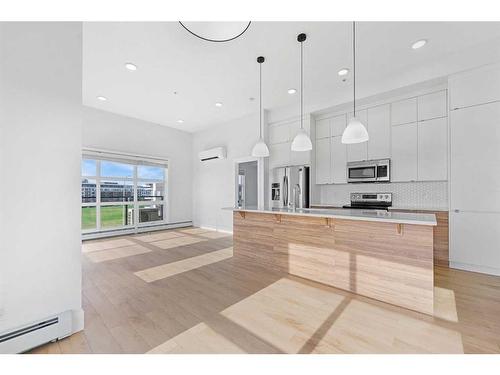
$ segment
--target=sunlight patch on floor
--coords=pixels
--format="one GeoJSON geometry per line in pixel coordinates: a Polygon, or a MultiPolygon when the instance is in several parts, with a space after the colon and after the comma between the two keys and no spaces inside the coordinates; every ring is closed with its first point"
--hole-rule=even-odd
{"type": "Polygon", "coordinates": [[[200,323],[185,331],[162,344],[154,348],[147,353],[152,354],[171,354],[190,353],[194,354],[213,353],[238,353],[243,354],[246,352],[231,341],[215,331],[204,323],[200,323]]]}
{"type": "Polygon", "coordinates": [[[456,307],[455,294],[453,290],[438,287],[434,287],[434,316],[438,318],[452,322],[458,322],[458,316],[456,307]]]}
{"type": "Polygon", "coordinates": [[[166,264],[150,268],[133,273],[146,282],[152,282],[186,272],[211,264],[233,257],[233,247],[215,251],[197,256],[166,264]]]}
{"type": "Polygon", "coordinates": [[[82,245],[82,252],[85,253],[104,250],[121,247],[133,245],[136,243],[124,238],[119,238],[121,239],[116,239],[100,241],[96,242],[84,242],[82,245]]]}
{"type": "Polygon", "coordinates": [[[183,236],[183,234],[172,231],[167,231],[169,232],[164,232],[148,234],[140,235],[134,237],[134,238],[143,242],[148,242],[146,243],[157,241],[170,239],[179,237],[183,236]]]}
{"type": "Polygon", "coordinates": [[[140,245],[135,245],[131,246],[128,246],[111,249],[98,251],[94,251],[86,254],[85,255],[89,260],[95,263],[98,263],[111,260],[123,258],[136,255],[143,254],[151,252],[151,250],[147,248],[140,245]]]}
{"type": "Polygon", "coordinates": [[[205,241],[207,241],[206,239],[198,238],[190,236],[179,236],[181,237],[177,237],[169,239],[153,242],[149,243],[152,245],[165,250],[177,247],[189,245],[205,241]]]}

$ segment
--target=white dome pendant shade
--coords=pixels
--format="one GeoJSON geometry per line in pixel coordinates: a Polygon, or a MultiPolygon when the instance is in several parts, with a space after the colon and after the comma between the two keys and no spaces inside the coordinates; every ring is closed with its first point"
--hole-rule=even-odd
{"type": "Polygon", "coordinates": [[[267,145],[264,140],[261,137],[254,146],[252,150],[252,156],[255,157],[268,157],[269,155],[269,150],[267,145]]]}
{"type": "Polygon", "coordinates": [[[312,150],[312,143],[310,138],[306,131],[304,129],[300,129],[294,139],[291,145],[291,150],[294,151],[308,151],[312,150]]]}
{"type": "Polygon", "coordinates": [[[369,140],[369,136],[367,130],[363,124],[354,116],[349,122],[342,135],[341,142],[344,144],[352,144],[365,142],[369,140]]]}
{"type": "Polygon", "coordinates": [[[269,157],[269,151],[268,147],[263,138],[262,133],[262,74],[262,64],[265,60],[264,56],[260,56],[256,59],[259,64],[260,91],[259,102],[259,139],[252,149],[251,155],[254,157],[269,157]]]}
{"type": "Polygon", "coordinates": [[[302,33],[297,36],[297,40],[300,44],[300,128],[291,145],[291,151],[308,151],[312,150],[312,143],[310,138],[303,126],[303,62],[303,43],[306,39],[306,34],[302,33]]]}
{"type": "Polygon", "coordinates": [[[342,135],[341,142],[344,144],[353,144],[365,142],[369,140],[368,132],[366,128],[356,116],[356,51],[355,41],[356,43],[355,35],[355,22],[353,22],[353,98],[354,116],[349,122],[347,126],[344,130],[342,135]]]}

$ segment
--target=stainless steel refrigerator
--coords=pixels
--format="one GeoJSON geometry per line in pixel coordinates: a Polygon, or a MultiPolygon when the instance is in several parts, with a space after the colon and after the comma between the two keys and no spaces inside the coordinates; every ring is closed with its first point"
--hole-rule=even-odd
{"type": "Polygon", "coordinates": [[[307,166],[291,166],[287,167],[281,167],[273,169],[271,188],[271,197],[272,207],[277,208],[309,208],[310,184],[309,172],[310,168],[307,166]]]}

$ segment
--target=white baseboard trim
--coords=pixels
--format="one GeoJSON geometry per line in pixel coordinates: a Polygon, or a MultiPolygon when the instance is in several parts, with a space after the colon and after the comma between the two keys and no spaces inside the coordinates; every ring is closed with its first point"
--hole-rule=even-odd
{"type": "Polygon", "coordinates": [[[84,310],[82,309],[78,309],[76,310],[72,310],[72,334],[83,330],[84,328],[84,310]]]}
{"type": "Polygon", "coordinates": [[[135,229],[124,230],[120,230],[105,232],[98,232],[94,233],[82,234],[82,240],[87,240],[103,238],[121,236],[125,235],[142,233],[170,229],[180,228],[185,227],[189,227],[193,225],[192,221],[188,221],[184,222],[160,225],[156,226],[142,227],[135,229]]]}
{"type": "Polygon", "coordinates": [[[493,275],[500,276],[500,269],[491,267],[475,265],[458,262],[450,261],[450,268],[458,269],[466,271],[474,272],[493,275]]]}

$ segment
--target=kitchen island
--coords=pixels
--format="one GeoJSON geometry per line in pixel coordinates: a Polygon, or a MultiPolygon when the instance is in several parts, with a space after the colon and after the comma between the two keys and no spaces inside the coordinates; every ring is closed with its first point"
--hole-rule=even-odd
{"type": "Polygon", "coordinates": [[[435,214],[427,214],[345,209],[261,209],[253,208],[233,208],[233,242],[234,256],[250,259],[264,266],[399,306],[428,314],[433,314],[433,228],[436,224],[435,214]]]}

